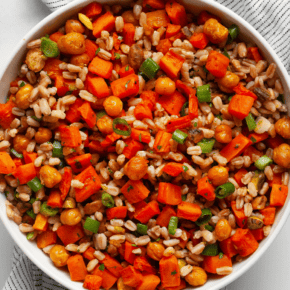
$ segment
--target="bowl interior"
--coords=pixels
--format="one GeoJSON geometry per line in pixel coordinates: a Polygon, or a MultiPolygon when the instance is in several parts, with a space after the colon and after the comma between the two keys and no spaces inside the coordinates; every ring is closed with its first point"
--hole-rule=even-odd
{"type": "MultiPolygon", "coordinates": [[[[244,41],[253,43],[258,45],[264,57],[270,62],[275,62],[277,65],[277,72],[283,84],[287,107],[290,108],[289,103],[290,84],[286,70],[272,49],[254,28],[230,10],[219,4],[210,0],[183,0],[183,2],[189,12],[196,15],[202,10],[206,10],[221,17],[224,23],[228,26],[234,23],[240,26],[241,36],[244,41]]],[[[65,21],[75,14],[83,7],[94,0],[77,0],[55,12],[46,18],[41,22],[24,37],[14,51],[6,67],[3,68],[0,74],[0,90],[1,94],[0,99],[1,104],[5,101],[9,87],[9,83],[16,77],[26,51],[25,47],[29,41],[40,37],[48,33],[55,31],[65,23],[65,21]]],[[[71,281],[67,272],[54,267],[49,257],[36,247],[36,244],[28,241],[25,236],[19,231],[18,226],[7,218],[5,207],[5,197],[2,193],[0,196],[0,216],[7,229],[15,241],[29,258],[40,268],[59,283],[70,289],[75,290],[83,289],[81,283],[71,281]]],[[[287,218],[290,211],[289,195],[285,205],[277,214],[270,236],[262,241],[257,251],[250,257],[244,261],[235,264],[233,274],[220,278],[210,277],[209,281],[203,286],[197,289],[202,290],[215,290],[219,289],[235,280],[253,265],[266,250],[279,232],[287,218]]],[[[124,0],[115,1],[113,0],[98,0],[99,3],[129,5],[130,1],[124,0]]]]}

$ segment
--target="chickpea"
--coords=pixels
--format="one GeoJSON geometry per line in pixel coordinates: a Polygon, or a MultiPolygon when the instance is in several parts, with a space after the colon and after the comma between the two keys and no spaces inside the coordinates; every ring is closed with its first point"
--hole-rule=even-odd
{"type": "Polygon", "coordinates": [[[287,116],[278,120],[275,124],[275,128],[276,132],[284,138],[286,139],[290,139],[290,118],[287,116]]]}
{"type": "Polygon", "coordinates": [[[147,246],[147,255],[151,258],[157,261],[160,261],[163,256],[163,253],[165,249],[163,245],[158,243],[159,242],[150,242],[147,246]]]}
{"type": "Polygon", "coordinates": [[[110,117],[106,115],[105,115],[97,121],[97,126],[100,131],[101,132],[107,135],[113,133],[113,119],[110,117]]]}
{"type": "Polygon", "coordinates": [[[23,153],[24,149],[25,151],[27,147],[30,142],[30,141],[26,136],[22,135],[16,135],[14,139],[13,140],[13,148],[19,153],[23,153]]]}
{"type": "Polygon", "coordinates": [[[240,80],[238,76],[236,74],[229,71],[227,71],[225,76],[221,78],[217,79],[216,80],[218,84],[218,85],[221,90],[222,91],[226,93],[231,93],[233,92],[233,88],[238,85],[238,84],[240,80]]]}
{"type": "Polygon", "coordinates": [[[216,127],[215,132],[215,137],[218,142],[223,143],[227,143],[231,142],[232,138],[232,129],[227,125],[220,125],[216,127]]]}
{"type": "Polygon", "coordinates": [[[47,128],[40,127],[36,133],[35,136],[35,141],[39,144],[41,144],[47,142],[52,138],[52,134],[51,130],[50,130],[47,128]]]}
{"type": "Polygon", "coordinates": [[[73,55],[70,60],[70,63],[77,66],[83,67],[88,65],[90,61],[90,57],[89,56],[87,53],[83,53],[78,55],[73,55]]]}
{"type": "Polygon", "coordinates": [[[20,88],[16,94],[15,102],[16,104],[19,108],[24,110],[29,108],[30,104],[29,100],[31,93],[32,89],[33,91],[33,86],[29,84],[27,84],[20,88]]]}
{"type": "Polygon", "coordinates": [[[61,181],[62,177],[62,176],[55,168],[48,165],[44,165],[46,166],[41,167],[40,172],[40,177],[41,183],[45,185],[47,188],[51,188],[53,187],[61,181]]]}
{"type": "Polygon", "coordinates": [[[67,261],[70,256],[69,252],[66,250],[64,246],[60,245],[55,245],[50,251],[50,257],[56,267],[62,267],[66,265],[67,265],[67,261]]]}
{"type": "Polygon", "coordinates": [[[46,58],[43,54],[40,48],[35,48],[29,50],[26,56],[25,62],[30,70],[36,72],[38,72],[42,70],[45,65],[45,62],[46,58]]]}
{"type": "Polygon", "coordinates": [[[175,92],[176,87],[175,82],[168,77],[159,77],[156,82],[155,87],[155,92],[162,95],[169,95],[175,92]]]}
{"type": "Polygon", "coordinates": [[[66,21],[65,28],[66,34],[73,32],[82,33],[86,32],[84,27],[79,20],[70,19],[66,21]]]}
{"type": "Polygon", "coordinates": [[[147,166],[148,161],[142,157],[136,156],[135,156],[128,161],[124,168],[124,173],[132,180],[139,180],[144,177],[144,176],[147,172],[148,164],[147,166]]]}
{"type": "Polygon", "coordinates": [[[123,277],[120,277],[117,282],[117,289],[120,290],[132,290],[135,288],[125,285],[122,278],[123,277]]]}
{"type": "Polygon", "coordinates": [[[218,44],[227,40],[228,36],[228,29],[217,21],[216,19],[211,18],[205,22],[204,26],[203,31],[208,37],[211,42],[215,44],[218,44]]]}
{"type": "Polygon", "coordinates": [[[215,228],[215,234],[218,241],[222,241],[230,237],[232,229],[229,223],[226,219],[222,219],[218,221],[215,228]]]}
{"type": "Polygon", "coordinates": [[[193,266],[193,268],[192,272],[185,277],[185,280],[192,286],[201,286],[205,284],[207,280],[207,275],[205,271],[201,267],[193,266]]]}
{"type": "Polygon", "coordinates": [[[60,220],[62,224],[64,224],[68,225],[73,226],[77,224],[81,221],[82,217],[80,210],[77,208],[73,208],[75,209],[67,209],[63,210],[60,216],[60,220]]]}
{"type": "Polygon", "coordinates": [[[111,97],[106,98],[103,104],[105,110],[109,116],[116,117],[122,112],[123,107],[123,103],[120,98],[113,96],[109,96],[111,97]]]}
{"type": "Polygon", "coordinates": [[[83,34],[76,32],[72,32],[60,37],[57,42],[58,47],[61,52],[65,54],[71,54],[75,55],[84,53],[86,49],[85,44],[85,39],[83,34]]]}
{"type": "Polygon", "coordinates": [[[211,181],[214,186],[218,186],[223,184],[227,182],[229,176],[228,171],[225,167],[221,166],[218,165],[211,168],[208,172],[208,177],[211,181]]]}
{"type": "Polygon", "coordinates": [[[139,25],[139,21],[136,19],[135,18],[132,10],[129,10],[125,11],[122,15],[122,17],[125,23],[131,23],[135,25],[133,26],[135,26],[139,25]]]}
{"type": "Polygon", "coordinates": [[[274,149],[273,155],[273,159],[275,163],[285,168],[290,168],[290,147],[288,144],[284,143],[274,149]]]}

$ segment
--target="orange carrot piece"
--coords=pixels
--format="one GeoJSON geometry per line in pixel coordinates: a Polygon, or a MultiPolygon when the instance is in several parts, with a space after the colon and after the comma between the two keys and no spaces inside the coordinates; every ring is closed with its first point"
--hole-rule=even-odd
{"type": "Polygon", "coordinates": [[[26,164],[33,163],[34,163],[35,159],[38,157],[37,153],[33,152],[32,153],[28,153],[28,152],[24,150],[23,153],[24,160],[26,164]]]}
{"type": "Polygon", "coordinates": [[[170,205],[176,205],[180,204],[182,200],[181,197],[181,190],[180,186],[169,183],[161,182],[160,181],[158,191],[158,195],[157,200],[162,203],[170,205]]]}
{"type": "Polygon", "coordinates": [[[92,155],[89,153],[81,155],[70,157],[71,158],[66,158],[66,163],[71,167],[74,172],[74,173],[78,173],[82,171],[91,165],[91,163],[92,155]]]}
{"type": "Polygon", "coordinates": [[[221,249],[224,254],[231,258],[232,257],[238,254],[238,252],[235,248],[233,243],[231,237],[227,239],[220,242],[219,245],[221,249]]]}
{"type": "Polygon", "coordinates": [[[168,163],[164,166],[162,170],[166,173],[170,175],[171,176],[175,177],[179,175],[180,173],[184,172],[183,165],[183,164],[178,163],[174,162],[170,162],[168,163]]]}
{"type": "Polygon", "coordinates": [[[124,260],[131,264],[133,264],[137,256],[133,253],[132,252],[132,251],[137,248],[131,244],[131,243],[127,241],[126,240],[125,245],[124,260]]]}
{"type": "Polygon", "coordinates": [[[71,168],[67,167],[65,167],[64,170],[64,172],[62,176],[62,179],[59,185],[59,188],[61,192],[61,196],[62,200],[66,200],[65,199],[69,191],[71,184],[72,176],[72,172],[71,168]]]}
{"type": "Polygon", "coordinates": [[[155,152],[164,153],[169,152],[170,150],[170,144],[169,142],[172,137],[172,134],[162,131],[158,131],[158,132],[155,137],[155,140],[153,148],[157,151],[155,152]]]}
{"type": "Polygon", "coordinates": [[[7,129],[9,128],[11,123],[14,119],[15,117],[12,113],[12,109],[16,106],[14,102],[12,101],[13,97],[13,95],[11,95],[9,100],[8,102],[4,104],[0,104],[0,126],[4,128],[2,129],[7,129]]]}
{"type": "Polygon", "coordinates": [[[106,215],[108,220],[115,219],[122,219],[126,217],[127,215],[127,207],[125,206],[120,206],[116,207],[110,208],[106,210],[106,215]]]}
{"type": "Polygon", "coordinates": [[[164,0],[144,0],[142,6],[143,4],[143,8],[147,8],[160,9],[164,9],[165,7],[165,5],[164,0]]]}
{"type": "Polygon", "coordinates": [[[137,287],[141,282],[143,278],[140,272],[133,267],[133,266],[130,265],[128,266],[122,270],[121,274],[123,281],[124,284],[128,286],[135,287],[137,287]]]}
{"type": "Polygon", "coordinates": [[[87,271],[86,266],[84,262],[83,257],[79,254],[72,256],[68,259],[67,264],[70,275],[71,280],[74,281],[84,281],[87,275],[87,271]]]}
{"type": "Polygon", "coordinates": [[[250,146],[246,148],[243,154],[243,156],[249,156],[253,161],[252,157],[253,159],[253,154],[254,154],[261,157],[263,156],[263,152],[262,152],[258,150],[254,147],[252,146],[250,146]]]}
{"type": "Polygon", "coordinates": [[[191,94],[195,95],[196,94],[196,90],[190,87],[186,84],[180,80],[177,80],[176,83],[176,88],[180,90],[182,94],[186,95],[189,98],[191,94]]]}
{"type": "Polygon", "coordinates": [[[238,225],[240,228],[244,228],[247,223],[247,217],[246,217],[244,212],[244,208],[238,210],[236,207],[236,203],[237,202],[233,201],[231,203],[232,210],[236,219],[236,221],[238,225]]]}
{"type": "Polygon", "coordinates": [[[260,212],[264,217],[263,221],[265,226],[270,225],[272,225],[273,224],[275,219],[276,209],[275,207],[267,207],[261,210],[260,211],[260,212]]]}
{"type": "Polygon", "coordinates": [[[168,38],[172,37],[173,36],[174,36],[179,33],[181,29],[181,25],[177,25],[169,23],[167,28],[165,37],[168,38]]]}
{"type": "Polygon", "coordinates": [[[15,171],[16,167],[15,163],[7,152],[0,152],[0,174],[9,174],[15,171]]]}
{"type": "Polygon", "coordinates": [[[186,116],[171,120],[167,123],[167,131],[171,133],[172,132],[173,132],[177,129],[182,129],[190,127],[191,123],[191,119],[189,115],[186,116]]]}
{"type": "Polygon", "coordinates": [[[169,18],[167,15],[165,10],[154,10],[156,11],[146,13],[147,17],[147,25],[153,28],[153,29],[157,29],[163,26],[164,27],[166,27],[167,26],[169,22],[169,18]]]}
{"type": "Polygon", "coordinates": [[[272,189],[270,195],[270,206],[283,206],[287,198],[288,192],[288,186],[285,185],[273,184],[272,189]]]}
{"type": "Polygon", "coordinates": [[[106,136],[105,140],[101,142],[101,146],[103,147],[107,147],[111,145],[117,140],[121,138],[122,136],[117,134],[114,132],[111,134],[106,136]]]}
{"type": "Polygon", "coordinates": [[[151,136],[149,132],[136,129],[132,128],[131,131],[131,138],[136,141],[141,141],[139,142],[148,143],[146,144],[150,143],[151,137],[151,136]]]}
{"type": "Polygon", "coordinates": [[[86,82],[88,89],[88,91],[94,95],[98,98],[105,98],[109,96],[110,95],[110,91],[108,86],[103,77],[97,77],[90,74],[88,74],[87,77],[86,82]]]}
{"type": "Polygon", "coordinates": [[[173,94],[169,95],[164,95],[159,98],[159,101],[158,101],[167,112],[172,115],[179,115],[179,113],[182,107],[186,101],[186,99],[180,92],[176,91],[173,94]]]}
{"type": "Polygon", "coordinates": [[[157,46],[156,45],[156,49],[158,52],[162,52],[164,56],[169,50],[171,46],[172,48],[172,44],[171,41],[167,38],[165,39],[160,40],[157,46]]]}
{"type": "Polygon", "coordinates": [[[54,33],[49,36],[49,39],[57,43],[58,39],[62,36],[64,35],[64,34],[58,31],[54,33]]]}
{"type": "Polygon", "coordinates": [[[77,147],[81,145],[82,143],[81,135],[79,130],[77,127],[71,126],[70,127],[66,126],[61,126],[59,129],[60,133],[61,143],[62,146],[71,147],[77,147]]]}
{"type": "Polygon", "coordinates": [[[101,14],[102,10],[102,5],[96,2],[93,2],[89,4],[81,10],[81,13],[85,14],[88,18],[92,18],[100,14],[101,14]]]}
{"type": "Polygon", "coordinates": [[[177,215],[173,207],[169,205],[166,205],[163,209],[159,215],[156,220],[156,223],[162,227],[167,227],[169,223],[171,217],[173,216],[177,216],[177,215]]]}
{"type": "Polygon", "coordinates": [[[258,241],[264,240],[262,239],[266,236],[264,236],[264,232],[263,228],[259,228],[261,229],[251,230],[250,231],[255,239],[258,241]]]}
{"type": "Polygon", "coordinates": [[[119,262],[113,258],[108,254],[104,252],[103,254],[105,255],[105,259],[100,261],[100,262],[104,264],[107,270],[108,270],[115,276],[119,278],[121,276],[121,272],[123,269],[123,268],[119,262]]]}
{"type": "Polygon", "coordinates": [[[81,119],[81,115],[78,109],[84,102],[85,101],[77,97],[77,99],[74,104],[73,104],[70,106],[68,111],[66,111],[66,120],[67,120],[71,123],[77,122],[81,119]]]}
{"type": "Polygon", "coordinates": [[[88,69],[91,73],[96,74],[101,77],[107,79],[109,79],[110,78],[112,74],[113,66],[112,62],[105,60],[97,56],[91,61],[91,62],[88,67],[88,69]]]}
{"type": "Polygon", "coordinates": [[[149,274],[154,274],[156,273],[156,269],[150,264],[146,257],[141,256],[137,256],[134,261],[134,268],[141,271],[142,272],[151,273],[149,274]]]}
{"type": "Polygon", "coordinates": [[[57,240],[57,236],[56,232],[51,231],[50,229],[39,234],[36,239],[37,245],[38,248],[42,249],[50,245],[55,244],[56,244],[57,240]]]}
{"type": "Polygon", "coordinates": [[[172,23],[176,25],[181,25],[181,27],[182,27],[188,24],[186,12],[184,6],[174,1],[168,1],[165,6],[166,11],[172,23]]]}
{"type": "Polygon", "coordinates": [[[144,185],[142,181],[140,180],[130,180],[121,188],[121,192],[129,202],[133,204],[145,199],[149,195],[150,191],[144,185]]]}
{"type": "Polygon", "coordinates": [[[63,201],[61,197],[61,193],[59,189],[52,189],[49,196],[47,201],[47,205],[53,208],[62,208],[63,204],[63,201]]]}
{"type": "Polygon", "coordinates": [[[140,221],[140,222],[145,224],[146,223],[154,216],[160,213],[160,211],[159,206],[157,201],[154,200],[150,202],[136,214],[135,213],[134,218],[140,221]]]}
{"type": "Polygon", "coordinates": [[[92,247],[90,247],[83,253],[83,257],[91,261],[91,260],[95,259],[95,256],[93,255],[95,251],[96,250],[92,247]]]}
{"type": "Polygon", "coordinates": [[[112,274],[112,273],[105,269],[104,270],[100,270],[98,266],[93,270],[92,274],[101,277],[103,279],[102,282],[102,288],[106,289],[110,289],[114,285],[117,280],[117,277],[112,274]]]}
{"type": "Polygon", "coordinates": [[[85,39],[86,52],[85,53],[89,56],[90,60],[90,61],[95,57],[97,49],[98,49],[98,45],[93,41],[89,39],[85,39]]]}
{"type": "Polygon", "coordinates": [[[202,196],[207,200],[209,201],[213,201],[215,198],[215,190],[208,177],[209,176],[206,176],[198,180],[197,187],[197,194],[201,195],[202,196]]]}
{"type": "Polygon", "coordinates": [[[206,24],[204,23],[211,18],[213,18],[219,21],[220,23],[221,21],[221,19],[217,16],[210,13],[204,10],[205,11],[200,11],[202,12],[198,15],[198,19],[197,21],[198,25],[206,24]]]}
{"type": "Polygon", "coordinates": [[[133,68],[128,65],[127,65],[125,66],[124,66],[120,69],[119,74],[121,78],[122,78],[135,73],[133,68]]]}
{"type": "Polygon", "coordinates": [[[90,127],[88,128],[93,128],[96,124],[96,115],[94,111],[92,109],[90,103],[86,101],[82,106],[78,108],[83,119],[87,124],[90,127]]]}
{"type": "Polygon", "coordinates": [[[35,169],[34,163],[30,163],[28,164],[22,165],[20,166],[12,173],[14,177],[18,179],[20,185],[25,184],[30,181],[37,176],[36,167],[35,169]]]}
{"type": "Polygon", "coordinates": [[[220,151],[220,154],[227,159],[228,162],[234,158],[242,154],[245,149],[250,145],[251,145],[252,141],[246,137],[241,134],[240,134],[236,137],[229,143],[220,151]]]}
{"type": "Polygon", "coordinates": [[[134,38],[135,32],[135,26],[131,23],[125,23],[123,29],[123,39],[124,43],[130,46],[132,46],[135,42],[134,38]]]}
{"type": "Polygon", "coordinates": [[[245,168],[241,168],[234,176],[234,178],[241,188],[243,186],[243,182],[242,184],[241,180],[244,176],[244,175],[248,173],[248,172],[245,168]]]}
{"type": "Polygon", "coordinates": [[[257,63],[261,60],[263,60],[263,58],[260,53],[258,47],[251,47],[249,48],[248,49],[248,56],[250,59],[254,59],[257,63]]]}
{"type": "Polygon", "coordinates": [[[82,225],[80,223],[74,226],[64,225],[60,226],[57,230],[57,234],[60,239],[65,246],[69,244],[73,244],[79,240],[84,237],[84,233],[82,225]]]}
{"type": "Polygon", "coordinates": [[[162,288],[160,289],[169,290],[181,290],[187,288],[187,286],[185,280],[181,279],[180,281],[180,285],[175,287],[165,287],[165,289],[161,283],[161,286],[162,288]]]}
{"type": "Polygon", "coordinates": [[[83,183],[84,183],[84,187],[80,189],[78,188],[75,189],[75,198],[77,202],[82,202],[87,199],[93,194],[98,192],[98,191],[101,187],[101,182],[99,177],[92,165],[88,167],[79,174],[74,179],[78,180],[83,183]]]}
{"type": "Polygon", "coordinates": [[[232,115],[241,120],[243,120],[249,114],[252,107],[254,103],[254,99],[252,97],[241,95],[234,95],[230,101],[228,109],[228,112],[232,115]]]}
{"type": "Polygon", "coordinates": [[[134,114],[137,120],[142,120],[146,118],[153,119],[153,116],[150,108],[147,104],[146,102],[142,102],[137,105],[134,110],[134,114]]]}
{"type": "Polygon", "coordinates": [[[115,28],[115,18],[112,14],[111,12],[107,12],[101,16],[94,21],[93,24],[93,35],[97,38],[101,36],[101,32],[104,30],[110,32],[115,28]]]}
{"type": "Polygon", "coordinates": [[[278,135],[277,135],[273,138],[269,138],[265,141],[267,146],[273,149],[284,143],[284,142],[283,138],[278,135]]]}
{"type": "Polygon", "coordinates": [[[129,140],[125,140],[127,141],[125,142],[127,145],[123,151],[122,154],[124,154],[126,158],[130,159],[135,156],[137,152],[144,149],[144,145],[141,143],[135,140],[131,140],[133,139],[129,140]]]}
{"type": "Polygon", "coordinates": [[[258,97],[254,93],[243,86],[242,83],[239,83],[238,85],[233,88],[233,90],[236,94],[240,95],[249,96],[253,98],[255,99],[253,100],[257,100],[258,97]]]}
{"type": "Polygon", "coordinates": [[[200,208],[199,205],[186,202],[182,201],[178,206],[177,213],[177,217],[183,218],[186,219],[193,221],[195,221],[200,217],[202,213],[200,208]]]}
{"type": "Polygon", "coordinates": [[[188,111],[189,109],[189,116],[191,120],[198,117],[198,100],[195,94],[195,89],[193,94],[192,92],[189,96],[189,106],[188,111]]]}
{"type": "Polygon", "coordinates": [[[261,134],[255,133],[251,133],[248,137],[249,140],[250,138],[251,142],[256,143],[261,142],[267,139],[269,135],[267,132],[265,132],[261,134]]]}
{"type": "Polygon", "coordinates": [[[16,167],[17,168],[22,165],[23,165],[22,160],[23,159],[18,158],[14,158],[12,159],[16,167]]]}
{"type": "Polygon", "coordinates": [[[220,53],[213,50],[209,53],[209,54],[206,65],[206,69],[213,75],[216,77],[221,78],[225,75],[230,61],[227,57],[220,53]]]}
{"type": "Polygon", "coordinates": [[[76,90],[75,84],[74,80],[71,80],[63,78],[63,76],[57,73],[54,73],[49,77],[54,80],[54,87],[58,88],[57,89],[57,95],[61,97],[65,95],[68,91],[72,91],[76,90]]]}
{"type": "Polygon", "coordinates": [[[83,288],[91,290],[99,290],[102,284],[103,279],[99,276],[93,275],[86,275],[85,278],[83,286],[83,288]]]}
{"type": "Polygon", "coordinates": [[[259,243],[257,242],[252,234],[249,229],[242,229],[238,228],[235,233],[232,237],[232,241],[235,247],[239,254],[243,257],[250,255],[256,251],[259,246],[259,243]]]}
{"type": "Polygon", "coordinates": [[[34,224],[33,223],[33,227],[34,229],[40,231],[46,231],[48,227],[48,217],[45,216],[40,213],[37,214],[34,224]]]}
{"type": "Polygon", "coordinates": [[[136,290],[156,290],[157,288],[157,286],[160,282],[160,278],[157,276],[152,274],[148,274],[146,275],[142,275],[143,277],[142,281],[140,285],[136,287],[136,290]]]}
{"type": "Polygon", "coordinates": [[[194,33],[191,37],[189,41],[195,48],[204,49],[207,45],[209,41],[209,40],[205,33],[201,32],[199,33],[194,33]]]}
{"type": "Polygon", "coordinates": [[[159,262],[159,268],[162,285],[165,287],[175,287],[180,285],[180,274],[179,269],[178,262],[177,258],[173,255],[172,255],[168,257],[163,257],[159,262]]]}
{"type": "Polygon", "coordinates": [[[202,267],[206,272],[215,274],[217,273],[216,269],[218,268],[225,267],[232,267],[232,263],[231,258],[224,254],[222,258],[221,259],[219,255],[215,256],[205,256],[202,265],[202,267]]]}
{"type": "Polygon", "coordinates": [[[137,75],[135,74],[133,74],[116,80],[111,83],[111,88],[114,96],[121,98],[121,99],[127,97],[131,96],[135,96],[139,91],[139,80],[137,75]]]}
{"type": "Polygon", "coordinates": [[[101,153],[105,152],[105,150],[102,146],[100,141],[96,140],[94,140],[90,142],[88,146],[90,151],[90,153],[101,153]]]}
{"type": "Polygon", "coordinates": [[[273,179],[271,180],[267,180],[269,186],[271,187],[275,184],[281,185],[282,183],[282,173],[273,173],[273,179]]]}
{"type": "Polygon", "coordinates": [[[161,69],[171,78],[176,78],[185,60],[184,58],[170,50],[162,57],[159,64],[161,69]]]}

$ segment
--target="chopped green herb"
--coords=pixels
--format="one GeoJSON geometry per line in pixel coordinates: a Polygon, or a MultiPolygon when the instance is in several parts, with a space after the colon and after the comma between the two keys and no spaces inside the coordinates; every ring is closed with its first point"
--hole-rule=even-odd
{"type": "Polygon", "coordinates": [[[119,53],[115,53],[115,58],[116,60],[120,59],[120,54],[119,53]]]}
{"type": "Polygon", "coordinates": [[[157,242],[161,239],[159,238],[155,240],[157,241],[155,242],[157,242]]]}
{"type": "Polygon", "coordinates": [[[113,172],[111,168],[108,168],[109,173],[111,173],[112,175],[113,172]]]}
{"type": "Polygon", "coordinates": [[[235,24],[232,24],[228,29],[229,32],[228,39],[227,43],[232,43],[234,39],[236,39],[240,31],[239,27],[235,24]]]}
{"type": "Polygon", "coordinates": [[[100,222],[89,217],[88,216],[83,226],[84,228],[85,229],[96,234],[97,232],[98,234],[99,225],[100,227],[100,222]]]}
{"type": "Polygon", "coordinates": [[[187,166],[183,165],[182,167],[184,171],[184,172],[188,171],[189,168],[187,166]]]}
{"type": "Polygon", "coordinates": [[[23,158],[23,154],[18,153],[13,147],[10,151],[15,157],[22,159],[23,158]]]}
{"type": "Polygon", "coordinates": [[[221,120],[223,120],[222,116],[218,115],[215,116],[215,117],[221,120]]]}
{"type": "Polygon", "coordinates": [[[20,88],[24,86],[25,86],[25,82],[23,81],[22,81],[19,86],[20,88]]]}
{"type": "Polygon", "coordinates": [[[209,225],[205,225],[205,229],[211,232],[213,232],[214,228],[213,226],[209,225]]]}
{"type": "Polygon", "coordinates": [[[224,50],[223,55],[224,55],[228,58],[230,59],[230,57],[225,47],[224,50]]]}
{"type": "Polygon", "coordinates": [[[163,147],[160,145],[158,145],[157,148],[159,150],[163,147]]]}
{"type": "Polygon", "coordinates": [[[96,50],[95,55],[99,55],[98,54],[100,51],[100,47],[96,50]]]}
{"type": "Polygon", "coordinates": [[[250,140],[254,143],[258,141],[253,137],[250,138],[250,140]]]}
{"type": "Polygon", "coordinates": [[[129,69],[129,65],[127,65],[125,69],[125,71],[128,71],[129,69]]]}
{"type": "Polygon", "coordinates": [[[184,201],[187,199],[187,195],[182,195],[181,197],[183,202],[184,201]]]}
{"type": "Polygon", "coordinates": [[[35,116],[31,116],[31,118],[39,122],[42,121],[43,117],[39,118],[38,118],[35,116]]]}
{"type": "Polygon", "coordinates": [[[209,73],[208,69],[207,71],[205,64],[203,67],[203,70],[207,73],[209,73]]]}
{"type": "Polygon", "coordinates": [[[135,188],[131,185],[129,185],[127,189],[127,193],[128,192],[133,189],[135,188]]]}
{"type": "Polygon", "coordinates": [[[189,102],[185,102],[180,111],[180,115],[181,117],[186,116],[185,111],[186,107],[187,108],[189,104],[189,102]]]}
{"type": "Polygon", "coordinates": [[[26,214],[32,218],[35,219],[36,217],[36,215],[32,209],[27,211],[26,210],[26,214]]]}
{"type": "Polygon", "coordinates": [[[105,270],[105,265],[104,264],[100,264],[99,268],[102,272],[103,271],[105,270]]]}
{"type": "Polygon", "coordinates": [[[128,89],[128,85],[131,81],[132,80],[128,80],[125,85],[126,91],[128,89]]]}
{"type": "Polygon", "coordinates": [[[222,259],[224,255],[221,251],[219,254],[219,259],[222,259]]]}
{"type": "Polygon", "coordinates": [[[171,271],[171,275],[176,275],[177,273],[175,269],[172,273],[171,271]]]}
{"type": "Polygon", "coordinates": [[[198,123],[196,121],[194,124],[194,127],[197,127],[198,123]]]}
{"type": "Polygon", "coordinates": [[[118,36],[118,40],[122,40],[124,38],[122,36],[118,36]]]}
{"type": "Polygon", "coordinates": [[[132,244],[133,247],[137,247],[137,245],[136,244],[132,244]]]}

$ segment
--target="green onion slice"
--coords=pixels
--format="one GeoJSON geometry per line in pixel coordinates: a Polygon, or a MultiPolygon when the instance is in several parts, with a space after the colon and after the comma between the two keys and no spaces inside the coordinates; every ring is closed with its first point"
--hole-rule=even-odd
{"type": "Polygon", "coordinates": [[[40,181],[38,177],[36,177],[34,178],[26,184],[31,188],[34,192],[35,192],[39,191],[43,186],[40,181]]]}
{"type": "Polygon", "coordinates": [[[53,149],[52,156],[54,157],[63,158],[63,148],[60,141],[55,140],[53,143],[53,149]]]}
{"type": "Polygon", "coordinates": [[[215,139],[213,138],[211,139],[204,139],[197,143],[197,145],[201,147],[202,153],[210,153],[212,150],[215,143],[215,139]]]}
{"type": "Polygon", "coordinates": [[[102,201],[103,205],[109,208],[115,207],[113,206],[115,205],[113,197],[108,193],[103,193],[102,196],[102,201]]]}
{"type": "Polygon", "coordinates": [[[23,154],[18,153],[13,147],[10,151],[15,157],[22,159],[23,158],[23,154]]]}
{"type": "Polygon", "coordinates": [[[176,232],[176,230],[178,226],[178,217],[174,216],[171,216],[168,226],[168,231],[170,235],[174,235],[176,232]]]}
{"type": "Polygon", "coordinates": [[[225,55],[229,60],[230,58],[230,57],[225,47],[224,50],[223,55],[225,55]]]}
{"type": "Polygon", "coordinates": [[[119,118],[115,118],[113,121],[113,130],[116,134],[126,136],[130,136],[131,134],[131,128],[129,124],[128,124],[126,120],[119,118]],[[127,128],[126,132],[125,130],[121,130],[117,128],[117,125],[123,125],[127,127],[127,128]]]}
{"type": "Polygon", "coordinates": [[[29,240],[32,239],[34,236],[34,232],[29,232],[31,233],[28,233],[26,237],[28,241],[29,240]]]}
{"type": "Polygon", "coordinates": [[[181,197],[182,201],[186,201],[187,197],[186,193],[185,195],[182,195],[181,197]]]}
{"type": "Polygon", "coordinates": [[[228,29],[229,33],[228,38],[228,43],[232,43],[234,39],[236,39],[239,34],[240,31],[239,26],[235,25],[237,24],[232,24],[228,29]]]}
{"type": "Polygon", "coordinates": [[[32,209],[27,211],[26,210],[26,214],[32,218],[33,219],[37,218],[36,217],[36,215],[32,209]]]}
{"type": "Polygon", "coordinates": [[[212,232],[214,231],[214,227],[210,225],[205,225],[204,228],[209,231],[212,232]]]}
{"type": "Polygon", "coordinates": [[[207,256],[217,256],[218,254],[219,253],[217,244],[208,244],[210,245],[206,245],[202,253],[202,255],[207,256]]]}
{"type": "Polygon", "coordinates": [[[104,116],[107,115],[106,111],[104,110],[99,111],[96,115],[98,121],[100,119],[104,116]]]}
{"type": "Polygon", "coordinates": [[[92,232],[96,234],[97,232],[98,234],[99,225],[100,227],[100,222],[89,217],[88,216],[85,222],[83,227],[87,230],[92,232]]]}
{"type": "Polygon", "coordinates": [[[248,126],[249,131],[253,131],[257,126],[254,118],[252,114],[250,112],[246,118],[245,118],[247,126],[248,126]]]}
{"type": "Polygon", "coordinates": [[[217,198],[222,199],[230,195],[235,192],[235,186],[230,182],[228,182],[216,188],[215,193],[217,198]]]}
{"type": "Polygon", "coordinates": [[[198,220],[194,223],[196,223],[196,225],[200,226],[209,222],[212,216],[212,212],[208,208],[204,208],[203,210],[202,208],[202,213],[198,220]]]}
{"type": "Polygon", "coordinates": [[[173,134],[172,137],[172,139],[179,143],[180,144],[184,144],[184,142],[188,135],[182,131],[178,129],[176,129],[173,134]]]}
{"type": "Polygon", "coordinates": [[[44,215],[45,216],[55,216],[59,212],[57,208],[53,208],[47,205],[47,202],[43,202],[45,203],[42,203],[40,210],[40,213],[44,215]]]}
{"type": "Polygon", "coordinates": [[[137,233],[143,235],[147,235],[147,231],[148,229],[147,225],[146,225],[139,223],[137,225],[137,233]]]}
{"type": "Polygon", "coordinates": [[[140,68],[140,70],[147,78],[152,79],[155,77],[160,68],[160,66],[151,58],[147,58],[142,64],[140,68]]]}
{"type": "Polygon", "coordinates": [[[185,111],[186,107],[187,108],[189,104],[189,102],[185,102],[181,109],[180,114],[181,117],[186,116],[185,111]]]}
{"type": "Polygon", "coordinates": [[[60,52],[58,48],[57,43],[46,37],[42,37],[41,40],[41,50],[46,57],[50,58],[54,58],[58,56],[60,52]]]}
{"type": "Polygon", "coordinates": [[[199,102],[211,102],[211,96],[210,87],[208,83],[207,85],[205,85],[197,87],[197,92],[196,92],[198,99],[199,102]]]}
{"type": "Polygon", "coordinates": [[[267,166],[273,163],[273,160],[266,155],[265,155],[261,157],[253,164],[260,170],[264,170],[266,167],[267,166]]]}

